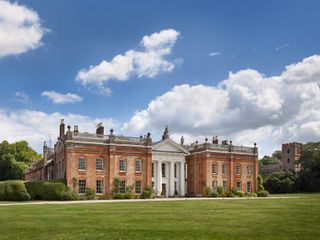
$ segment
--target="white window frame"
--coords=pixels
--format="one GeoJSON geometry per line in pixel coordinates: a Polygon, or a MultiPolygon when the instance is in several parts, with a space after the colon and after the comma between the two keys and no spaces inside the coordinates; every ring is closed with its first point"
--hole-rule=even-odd
{"type": "Polygon", "coordinates": [[[97,180],[96,181],[96,194],[103,194],[104,191],[102,190],[104,189],[103,180],[99,179],[97,180]],[[102,188],[101,189],[101,193],[99,190],[98,192],[98,187],[102,188]],[[97,183],[100,182],[100,184],[97,183]],[[98,186],[99,185],[101,186],[98,186]]]}
{"type": "Polygon", "coordinates": [[[119,162],[119,172],[126,172],[126,160],[122,159],[120,159],[119,162]],[[124,164],[121,164],[122,163],[124,164]]]}
{"type": "Polygon", "coordinates": [[[251,166],[248,165],[247,168],[247,176],[251,176],[252,172],[251,171],[251,166]]]}
{"type": "Polygon", "coordinates": [[[236,175],[239,175],[237,176],[241,175],[241,165],[239,164],[237,164],[236,169],[236,175]]]}
{"type": "Polygon", "coordinates": [[[142,171],[142,160],[135,160],[135,172],[141,173],[142,171]]]}
{"type": "Polygon", "coordinates": [[[78,160],[78,170],[81,171],[86,171],[86,166],[87,168],[86,164],[87,166],[86,162],[86,158],[84,157],[80,157],[78,160]],[[80,167],[83,165],[80,163],[83,163],[84,168],[80,167]]]}
{"type": "Polygon", "coordinates": [[[212,174],[217,174],[217,163],[213,163],[211,167],[211,170],[212,174]]]}
{"type": "Polygon", "coordinates": [[[142,192],[142,181],[140,180],[136,181],[135,182],[135,193],[137,194],[141,194],[142,192]],[[138,186],[140,185],[140,187],[138,188],[136,187],[138,186]],[[138,189],[139,191],[136,190],[138,189]],[[140,184],[137,184],[138,183],[140,184]]]}
{"type": "Polygon", "coordinates": [[[85,194],[86,192],[86,180],[84,179],[79,179],[78,186],[78,190],[79,194],[85,194]],[[85,184],[82,184],[83,183],[85,184]]]}
{"type": "Polygon", "coordinates": [[[96,161],[96,171],[103,171],[104,166],[103,159],[101,158],[97,158],[96,161]],[[98,161],[101,161],[101,169],[98,169],[98,161]]]}
{"type": "Polygon", "coordinates": [[[120,180],[119,183],[119,193],[126,193],[126,180],[120,180]],[[124,186],[121,185],[124,184],[124,186]]]}

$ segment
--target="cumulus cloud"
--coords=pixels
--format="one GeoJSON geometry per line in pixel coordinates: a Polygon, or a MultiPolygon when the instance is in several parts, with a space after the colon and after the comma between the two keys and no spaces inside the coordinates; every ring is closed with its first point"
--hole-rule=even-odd
{"type": "Polygon", "coordinates": [[[220,54],[220,52],[210,52],[209,55],[210,57],[219,56],[220,54]]]}
{"type": "Polygon", "coordinates": [[[11,55],[18,55],[26,52],[29,50],[37,48],[42,45],[41,40],[46,31],[49,31],[41,26],[41,22],[37,12],[25,6],[20,5],[16,3],[12,3],[8,1],[0,0],[0,58],[11,55]]]}
{"type": "Polygon", "coordinates": [[[76,77],[77,81],[85,85],[93,85],[103,89],[105,93],[110,93],[110,89],[105,84],[111,79],[120,81],[124,81],[128,80],[130,76],[134,75],[138,77],[147,77],[151,78],[156,76],[161,73],[167,73],[172,71],[175,67],[176,61],[171,61],[164,59],[169,55],[170,55],[180,33],[173,29],[167,29],[142,38],[140,45],[144,49],[140,51],[129,50],[122,54],[117,55],[110,61],[104,60],[99,64],[95,66],[92,66],[88,69],[83,69],[79,71],[76,77]]]}
{"type": "Polygon", "coordinates": [[[191,86],[187,84],[176,86],[168,92],[152,100],[145,109],[136,112],[130,120],[123,126],[123,130],[138,132],[145,130],[151,130],[159,133],[167,123],[176,136],[186,135],[193,139],[219,135],[223,138],[232,138],[236,144],[243,144],[256,141],[269,149],[276,146],[280,147],[280,143],[291,141],[315,141],[320,139],[320,90],[318,85],[320,81],[320,55],[315,55],[304,59],[298,63],[287,66],[280,75],[269,77],[253,69],[242,70],[235,73],[230,72],[228,79],[222,81],[216,86],[195,85],[191,86]]]}
{"type": "Polygon", "coordinates": [[[65,94],[59,93],[55,91],[43,91],[41,94],[41,96],[45,96],[46,97],[54,103],[57,104],[64,104],[71,103],[82,102],[83,100],[84,99],[80,96],[76,94],[72,93],[67,93],[65,94]]]}
{"type": "Polygon", "coordinates": [[[58,137],[60,120],[64,118],[66,124],[74,125],[78,125],[81,132],[95,132],[96,123],[103,122],[106,129],[113,128],[117,128],[119,124],[115,121],[113,119],[107,118],[96,119],[83,115],[68,113],[70,114],[62,114],[58,112],[52,113],[47,113],[40,111],[33,111],[24,109],[15,111],[0,109],[0,140],[7,140],[10,142],[18,141],[23,139],[28,141],[34,149],[40,152],[44,141],[48,141],[49,135],[50,133],[53,144],[58,137]]]}

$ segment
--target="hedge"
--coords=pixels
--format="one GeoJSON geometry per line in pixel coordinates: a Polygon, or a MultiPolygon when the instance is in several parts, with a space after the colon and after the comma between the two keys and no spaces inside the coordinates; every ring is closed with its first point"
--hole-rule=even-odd
{"type": "Polygon", "coordinates": [[[57,180],[53,181],[33,181],[25,182],[25,185],[31,197],[31,199],[36,200],[77,200],[78,198],[78,194],[73,191],[72,192],[69,188],[68,190],[66,186],[61,180],[57,180]]]}
{"type": "Polygon", "coordinates": [[[0,201],[27,201],[31,199],[31,198],[22,180],[10,180],[6,181],[0,182],[0,201]]]}

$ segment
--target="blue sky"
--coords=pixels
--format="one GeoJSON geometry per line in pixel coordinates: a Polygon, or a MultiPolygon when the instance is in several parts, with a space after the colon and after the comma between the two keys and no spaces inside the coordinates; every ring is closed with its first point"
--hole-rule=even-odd
{"type": "MultiPolygon", "coordinates": [[[[272,120],[262,123],[259,119],[252,123],[252,127],[233,128],[231,122],[228,130],[222,131],[223,125],[195,123],[183,124],[173,119],[185,117],[172,115],[144,123],[138,128],[126,125],[138,113],[146,109],[149,118],[153,116],[148,109],[148,104],[169,92],[175,87],[180,85],[216,87],[224,80],[230,79],[229,72],[236,73],[241,70],[253,69],[265,77],[280,76],[288,65],[301,62],[306,58],[319,54],[320,31],[317,25],[320,21],[320,1],[124,1],[21,1],[16,4],[36,13],[40,19],[34,24],[41,24],[42,34],[37,46],[18,54],[8,54],[0,58],[0,78],[2,82],[0,93],[0,109],[7,120],[3,125],[17,120],[17,124],[24,124],[18,119],[12,120],[12,115],[21,111],[43,113],[49,115],[55,113],[66,116],[71,113],[87,117],[89,122],[98,119],[108,119],[122,133],[139,135],[151,130],[157,138],[163,125],[168,124],[177,139],[181,134],[189,136],[190,141],[217,133],[228,138],[235,137],[240,145],[258,140],[265,148],[262,152],[271,153],[283,141],[314,141],[320,134],[310,136],[306,133],[278,136],[282,130],[278,127],[286,129],[289,119],[276,121],[272,120]],[[168,54],[163,58],[175,66],[171,71],[161,71],[154,76],[141,76],[133,73],[125,80],[110,79],[103,84],[112,92],[108,94],[99,94],[99,86],[94,84],[84,85],[76,79],[78,72],[91,66],[98,66],[102,60],[111,61],[116,55],[125,54],[127,50],[144,51],[140,43],[143,37],[157,33],[170,28],[179,33],[168,54]],[[43,91],[53,91],[63,94],[74,94],[82,98],[80,102],[58,104],[42,95],[43,91]],[[242,131],[260,131],[262,126],[271,128],[262,132],[258,137],[242,138],[242,131]],[[277,138],[269,143],[264,142],[263,134],[268,134],[269,139],[277,138]],[[20,99],[21,94],[25,96],[24,100],[20,99]]],[[[30,127],[28,131],[18,136],[29,140],[37,148],[45,136],[38,141],[33,136],[37,129],[30,127]]],[[[1,139],[10,138],[9,133],[2,131],[1,139]]],[[[43,135],[56,133],[47,129],[41,130],[43,135]]],[[[188,115],[197,114],[192,112],[185,106],[184,113],[188,115]]],[[[301,127],[302,123],[297,121],[289,125],[301,127]]],[[[316,124],[313,128],[318,128],[318,119],[312,119],[316,124]]],[[[173,112],[182,112],[178,106],[173,112]]],[[[296,118],[302,112],[297,112],[293,115],[296,118]]],[[[310,101],[316,103],[314,96],[310,101]]],[[[286,93],[280,92],[281,98],[286,93]]],[[[205,101],[199,106],[207,105],[205,101]]],[[[313,80],[313,84],[317,83],[317,79],[313,80]]],[[[197,101],[197,96],[191,96],[197,101]]],[[[217,119],[212,116],[211,121],[217,119]]],[[[316,62],[314,67],[319,68],[316,62]]],[[[41,125],[46,123],[41,120],[41,125]]],[[[212,107],[208,102],[208,108],[212,107]]]]}

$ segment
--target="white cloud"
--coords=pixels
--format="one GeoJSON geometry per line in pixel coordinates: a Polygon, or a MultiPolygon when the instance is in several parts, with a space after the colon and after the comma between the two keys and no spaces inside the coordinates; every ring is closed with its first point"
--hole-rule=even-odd
{"type": "Polygon", "coordinates": [[[219,56],[220,54],[220,52],[210,52],[209,55],[210,57],[219,56]]]}
{"type": "Polygon", "coordinates": [[[49,135],[50,133],[53,145],[55,143],[59,133],[59,129],[60,119],[65,119],[66,125],[70,124],[71,126],[78,125],[81,132],[95,132],[96,123],[103,122],[107,132],[111,128],[118,128],[118,123],[112,119],[108,118],[96,119],[83,115],[68,113],[70,114],[62,114],[58,112],[52,113],[47,113],[40,111],[33,111],[24,109],[15,111],[0,109],[0,140],[7,140],[11,142],[22,140],[27,140],[33,148],[40,152],[44,141],[48,141],[49,135]]]}
{"type": "Polygon", "coordinates": [[[29,96],[23,91],[19,91],[15,93],[15,101],[18,102],[25,104],[29,103],[31,101],[29,96]]]}
{"type": "Polygon", "coordinates": [[[47,30],[41,26],[40,18],[37,13],[33,10],[25,6],[19,5],[16,3],[11,3],[8,1],[0,0],[0,58],[11,55],[18,55],[26,52],[29,50],[37,48],[42,45],[41,40],[44,34],[47,30]]]}
{"type": "Polygon", "coordinates": [[[147,77],[151,78],[156,76],[161,73],[166,73],[170,72],[174,69],[176,62],[164,59],[172,52],[172,49],[180,33],[173,29],[166,29],[148,36],[144,36],[139,44],[144,48],[142,51],[130,50],[127,51],[123,54],[116,55],[111,61],[104,60],[99,64],[95,66],[92,66],[88,69],[83,69],[79,71],[76,77],[77,81],[85,85],[94,85],[99,87],[110,93],[110,89],[105,84],[112,79],[120,81],[124,81],[128,80],[130,76],[135,75],[138,77],[147,77]]]}
{"type": "Polygon", "coordinates": [[[46,97],[54,103],[57,104],[62,104],[71,103],[82,102],[83,100],[83,98],[82,97],[77,95],[77,94],[72,93],[68,93],[64,94],[53,91],[43,91],[41,94],[41,96],[45,96],[46,97]]]}
{"type": "Polygon", "coordinates": [[[289,46],[289,43],[284,43],[286,44],[283,44],[275,48],[276,51],[278,51],[289,46]]]}
{"type": "Polygon", "coordinates": [[[278,76],[267,77],[255,70],[248,69],[233,73],[229,73],[229,77],[216,86],[194,85],[196,86],[184,85],[176,86],[170,91],[156,98],[149,103],[147,108],[137,112],[133,116],[123,127],[124,130],[135,132],[147,131],[160,132],[167,123],[172,131],[177,136],[185,135],[193,139],[199,138],[203,140],[205,136],[219,136],[231,139],[237,144],[246,144],[258,142],[261,146],[260,152],[269,153],[275,148],[280,148],[282,142],[295,141],[319,141],[320,135],[320,90],[318,85],[320,81],[320,55],[313,55],[298,63],[287,66],[284,72],[278,76]]]}

